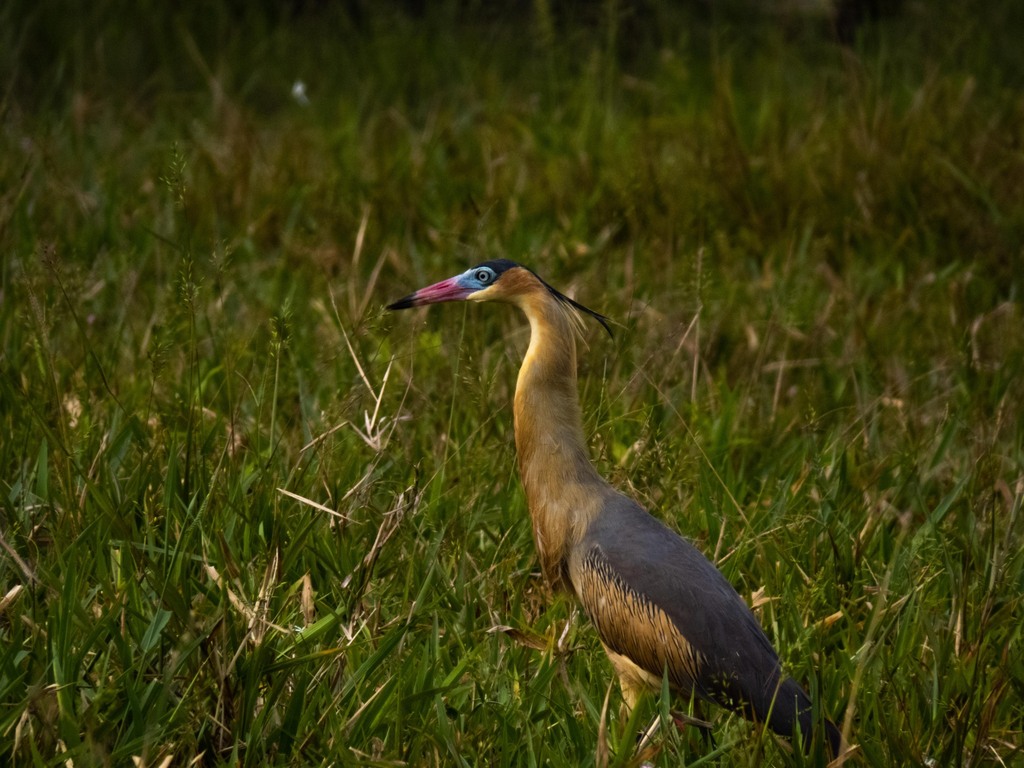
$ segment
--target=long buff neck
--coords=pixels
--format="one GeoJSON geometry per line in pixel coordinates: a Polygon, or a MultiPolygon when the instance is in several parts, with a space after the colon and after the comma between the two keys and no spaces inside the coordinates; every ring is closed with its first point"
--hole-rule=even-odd
{"type": "Polygon", "coordinates": [[[519,372],[514,404],[516,446],[521,477],[532,519],[535,542],[546,579],[555,588],[568,588],[567,559],[571,548],[581,537],[588,523],[597,512],[607,484],[590,463],[583,432],[576,377],[576,347],[573,311],[538,284],[538,290],[531,290],[517,302],[526,314],[531,326],[531,341],[519,372]]]}

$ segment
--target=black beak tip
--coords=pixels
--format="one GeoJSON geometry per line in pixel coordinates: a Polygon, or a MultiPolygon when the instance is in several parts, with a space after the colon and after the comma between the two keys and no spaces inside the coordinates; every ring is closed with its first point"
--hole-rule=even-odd
{"type": "Polygon", "coordinates": [[[393,311],[414,307],[414,298],[415,294],[411,294],[388,305],[386,308],[393,311]]]}

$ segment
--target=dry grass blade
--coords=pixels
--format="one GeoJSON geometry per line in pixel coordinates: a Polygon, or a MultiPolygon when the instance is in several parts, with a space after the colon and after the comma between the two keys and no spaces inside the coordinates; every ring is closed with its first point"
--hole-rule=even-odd
{"type": "Polygon", "coordinates": [[[283,488],[277,488],[276,490],[283,495],[298,501],[320,511],[322,511],[334,517],[347,521],[350,519],[343,514],[322,504],[283,488]]]}
{"type": "MultiPolygon", "coordinates": [[[[252,606],[246,603],[226,582],[215,567],[207,563],[205,569],[208,577],[223,590],[232,606],[247,619],[247,629],[246,640],[255,645],[261,644],[268,629],[272,629],[286,637],[292,633],[286,628],[269,621],[269,596],[277,582],[277,573],[279,558],[276,549],[264,573],[257,597],[252,606]]],[[[241,647],[235,655],[241,652],[241,647]]]]}
{"type": "Polygon", "coordinates": [[[37,583],[38,579],[32,569],[8,543],[5,538],[1,529],[0,532],[0,545],[10,558],[18,567],[24,575],[27,580],[32,583],[37,583]]]}
{"type": "Polygon", "coordinates": [[[610,682],[607,687],[603,701],[598,723],[597,738],[597,745],[595,755],[595,762],[596,768],[605,768],[609,765],[610,751],[608,740],[608,715],[611,693],[614,687],[610,682]]]}
{"type": "Polygon", "coordinates": [[[342,580],[341,586],[346,589],[358,578],[363,587],[367,584],[371,577],[376,562],[386,544],[397,531],[402,521],[409,513],[414,512],[421,499],[420,492],[415,484],[400,493],[391,509],[384,515],[379,526],[373,543],[361,562],[360,566],[342,580]]]}
{"type": "Polygon", "coordinates": [[[311,625],[315,620],[315,595],[310,574],[308,572],[302,576],[302,582],[300,602],[305,627],[311,625]]]}
{"type": "Polygon", "coordinates": [[[530,632],[503,625],[496,625],[487,630],[488,634],[500,633],[505,635],[518,644],[539,651],[546,651],[549,647],[549,643],[543,636],[530,632]]]}
{"type": "Polygon", "coordinates": [[[19,584],[11,588],[0,600],[0,615],[2,615],[17,599],[25,587],[19,584]]]}

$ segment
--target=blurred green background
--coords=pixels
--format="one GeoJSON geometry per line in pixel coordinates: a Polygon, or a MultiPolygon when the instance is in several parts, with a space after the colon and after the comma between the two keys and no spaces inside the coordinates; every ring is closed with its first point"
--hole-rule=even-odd
{"type": "Polygon", "coordinates": [[[904,3],[833,7],[819,2],[385,3],[11,2],[0,10],[0,761],[16,765],[551,765],[822,765],[823,756],[792,754],[754,725],[713,709],[714,742],[688,731],[660,735],[653,754],[634,755],[635,733],[657,712],[688,704],[658,696],[627,722],[598,640],[566,596],[551,596],[541,581],[514,461],[510,398],[527,334],[522,318],[502,307],[450,306],[389,316],[385,303],[491,257],[515,258],[616,323],[613,341],[593,327],[581,352],[580,386],[592,456],[601,471],[709,554],[755,610],[787,667],[833,718],[846,722],[857,765],[1024,765],[1022,374],[1024,370],[1024,4],[904,3]]]}

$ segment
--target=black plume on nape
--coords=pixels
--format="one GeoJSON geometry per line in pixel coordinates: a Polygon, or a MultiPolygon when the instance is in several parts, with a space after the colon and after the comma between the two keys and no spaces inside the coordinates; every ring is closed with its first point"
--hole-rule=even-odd
{"type": "Polygon", "coordinates": [[[615,338],[609,324],[610,320],[605,316],[587,307],[563,294],[534,273],[553,296],[561,302],[567,304],[577,310],[594,318],[601,324],[608,334],[610,338],[615,338]]]}

